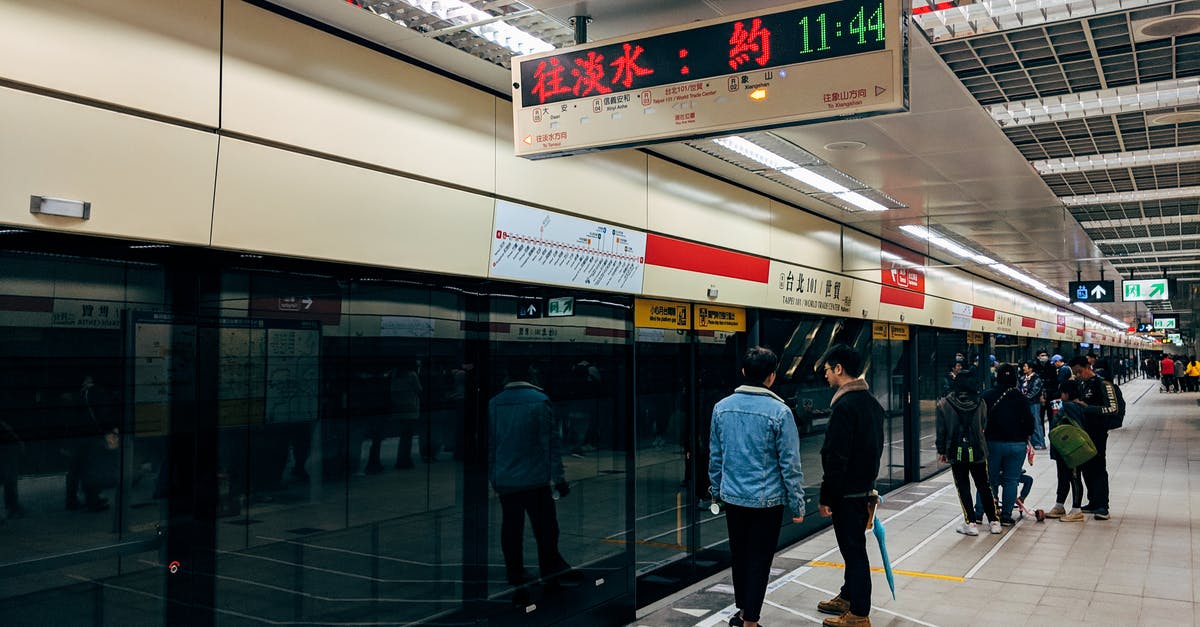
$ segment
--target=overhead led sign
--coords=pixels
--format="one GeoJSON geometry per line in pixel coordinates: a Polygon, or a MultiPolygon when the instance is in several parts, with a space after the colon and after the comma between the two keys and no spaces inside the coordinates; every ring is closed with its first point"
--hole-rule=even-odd
{"type": "Polygon", "coordinates": [[[815,0],[781,7],[767,13],[751,13],[637,35],[632,37],[514,58],[512,66],[516,155],[537,158],[821,120],[907,110],[907,25],[900,0],[815,0]]]}
{"type": "Polygon", "coordinates": [[[1115,301],[1114,288],[1114,281],[1075,281],[1069,282],[1068,294],[1073,302],[1082,303],[1110,303],[1115,301]]]}

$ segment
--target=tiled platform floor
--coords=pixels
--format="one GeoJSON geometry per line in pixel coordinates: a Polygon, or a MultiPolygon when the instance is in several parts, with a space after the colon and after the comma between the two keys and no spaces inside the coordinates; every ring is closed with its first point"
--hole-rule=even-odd
{"type": "MultiPolygon", "coordinates": [[[[900,491],[879,512],[887,530],[888,548],[896,574],[896,600],[891,599],[883,572],[874,573],[872,625],[998,626],[1049,625],[1056,627],[1095,625],[1200,625],[1200,496],[1193,488],[1200,489],[1200,393],[1159,393],[1157,382],[1137,379],[1121,386],[1129,406],[1124,428],[1110,432],[1108,450],[1112,519],[1074,523],[1026,518],[999,535],[962,536],[953,531],[962,519],[948,472],[900,491]]],[[[761,623],[767,626],[817,624],[825,617],[816,611],[816,602],[832,597],[841,584],[840,558],[831,528],[778,554],[761,623]]],[[[644,609],[635,625],[650,627],[724,625],[734,609],[731,580],[727,571],[697,589],[644,609]]],[[[1055,485],[1054,463],[1041,451],[1027,472],[1035,478],[1029,508],[1052,508],[1055,485]]],[[[873,568],[881,565],[877,545],[869,540],[873,568]]],[[[820,470],[805,469],[808,477],[820,470]]]]}

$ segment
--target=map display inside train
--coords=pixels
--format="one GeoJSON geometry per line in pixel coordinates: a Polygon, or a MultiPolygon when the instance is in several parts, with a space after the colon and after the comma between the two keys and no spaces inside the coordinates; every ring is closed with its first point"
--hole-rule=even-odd
{"type": "Polygon", "coordinates": [[[687,30],[634,39],[520,62],[522,106],[551,103],[577,98],[641,89],[678,82],[771,68],[883,49],[885,44],[884,0],[857,0],[825,3],[687,30]]]}

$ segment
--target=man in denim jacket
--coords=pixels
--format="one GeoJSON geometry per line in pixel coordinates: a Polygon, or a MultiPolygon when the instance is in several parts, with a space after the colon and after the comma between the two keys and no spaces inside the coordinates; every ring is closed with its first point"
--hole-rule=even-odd
{"type": "Polygon", "coordinates": [[[711,429],[709,471],[713,500],[725,504],[736,602],[740,612],[729,620],[729,625],[754,627],[758,625],[773,556],[777,546],[784,505],[791,511],[793,522],[802,523],[804,512],[803,474],[801,470],[798,434],[791,409],[769,389],[775,380],[779,357],[764,347],[752,347],[744,355],[742,373],[745,383],[714,406],[711,429]]]}

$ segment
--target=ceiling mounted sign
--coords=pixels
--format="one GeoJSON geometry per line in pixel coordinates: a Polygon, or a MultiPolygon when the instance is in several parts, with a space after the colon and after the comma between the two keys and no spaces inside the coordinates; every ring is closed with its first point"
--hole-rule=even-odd
{"type": "Polygon", "coordinates": [[[907,23],[900,0],[815,0],[605,41],[513,58],[512,71],[515,153],[522,157],[541,158],[767,128],[907,110],[907,23]]]}

